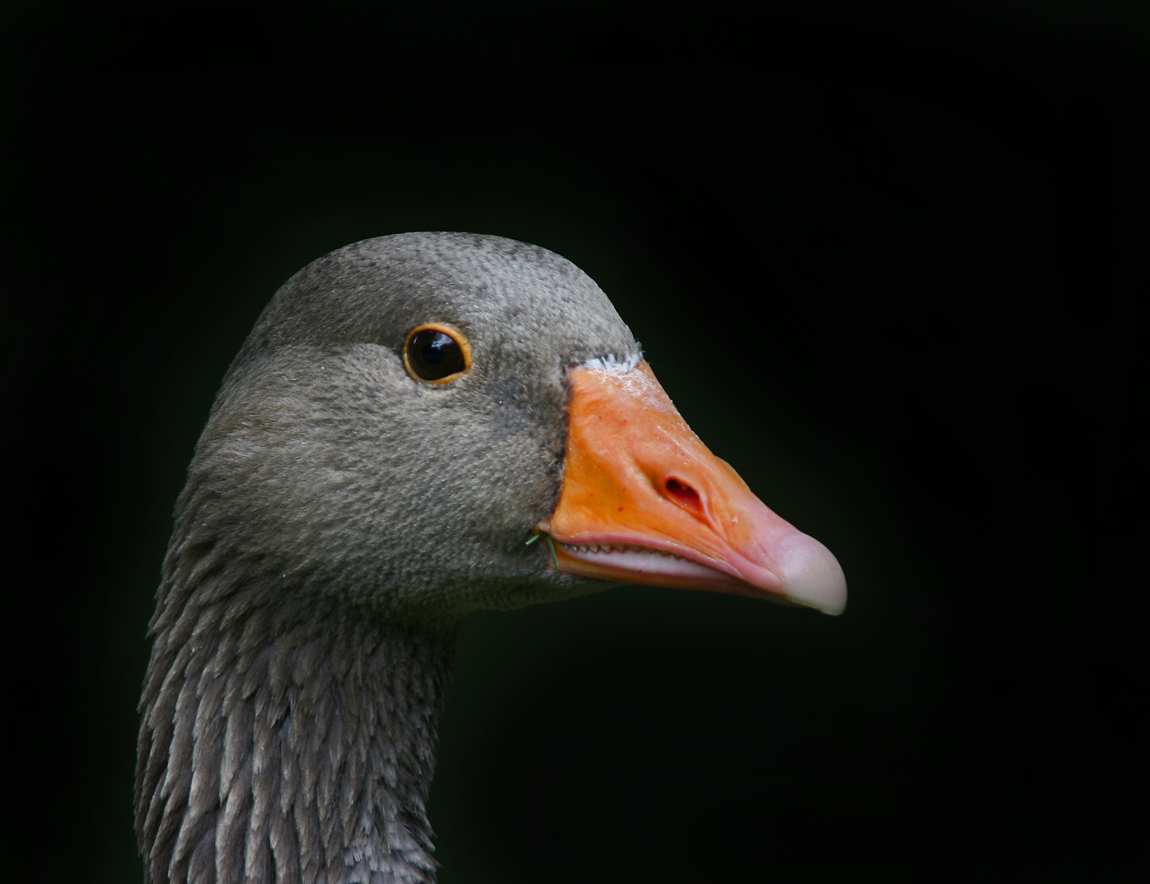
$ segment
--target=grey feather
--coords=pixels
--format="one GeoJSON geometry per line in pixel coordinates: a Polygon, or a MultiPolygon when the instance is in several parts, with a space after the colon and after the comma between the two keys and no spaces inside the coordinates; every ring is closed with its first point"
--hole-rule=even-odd
{"type": "Polygon", "coordinates": [[[432,882],[436,874],[425,804],[435,759],[436,730],[460,619],[477,608],[510,608],[596,590],[604,584],[548,570],[545,545],[524,546],[533,525],[555,507],[563,468],[568,367],[593,358],[636,360],[640,347],[597,286],[570,262],[536,246],[469,234],[408,234],[369,240],[338,250],[301,270],[273,298],[225,377],[181,494],[150,631],[154,644],[142,698],[136,788],[137,830],[149,882],[274,882],[278,884],[432,882]],[[406,333],[424,322],[448,323],[469,337],[474,353],[473,369],[451,385],[416,383],[402,367],[406,333]]]}

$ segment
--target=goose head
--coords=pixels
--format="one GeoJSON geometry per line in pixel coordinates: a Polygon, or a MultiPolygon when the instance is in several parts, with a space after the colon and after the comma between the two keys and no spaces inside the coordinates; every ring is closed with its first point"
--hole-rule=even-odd
{"type": "Polygon", "coordinates": [[[477,608],[509,608],[601,589],[607,580],[718,589],[840,611],[846,596],[840,569],[826,548],[787,525],[754,497],[729,466],[713,456],[683,422],[641,356],[640,346],[599,287],[572,263],[544,249],[496,237],[455,234],[411,234],[366,240],[309,264],[277,293],[230,369],[196,452],[181,508],[194,523],[186,540],[203,568],[206,543],[216,565],[255,570],[306,593],[334,594],[393,615],[453,619],[477,608]],[[531,546],[537,533],[553,541],[531,546]]]}
{"type": "Polygon", "coordinates": [[[423,806],[433,766],[434,724],[450,664],[451,630],[470,611],[562,599],[625,582],[725,591],[841,612],[846,582],[830,551],[774,514],[688,428],[642,357],[639,344],[598,286],[572,263],[542,248],[491,236],[422,232],[367,240],[333,252],[299,271],[272,299],[226,375],[188,472],[151,627],[154,646],[144,691],[137,785],[137,828],[152,880],[317,880],[333,868],[362,869],[366,880],[431,880],[435,872],[423,806]]]}

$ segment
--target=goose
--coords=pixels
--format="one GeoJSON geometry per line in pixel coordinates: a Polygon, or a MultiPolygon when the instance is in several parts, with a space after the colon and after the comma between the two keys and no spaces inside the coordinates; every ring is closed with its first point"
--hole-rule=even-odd
{"type": "Polygon", "coordinates": [[[436,871],[426,805],[435,759],[436,731],[461,620],[476,609],[511,609],[633,583],[733,593],[841,613],[847,600],[844,574],[831,552],[769,510],[690,430],[642,357],[640,346],[599,287],[570,261],[540,247],[493,236],[453,233],[410,233],[369,239],[334,251],[303,268],[275,294],[225,375],[180,493],[149,634],[153,644],[142,693],[135,799],[137,834],[148,882],[434,883],[436,871]]]}

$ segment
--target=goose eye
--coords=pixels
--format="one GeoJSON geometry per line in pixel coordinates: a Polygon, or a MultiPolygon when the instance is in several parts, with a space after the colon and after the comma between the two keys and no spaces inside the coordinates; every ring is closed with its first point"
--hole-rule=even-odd
{"type": "Polygon", "coordinates": [[[416,327],[407,335],[404,352],[404,364],[410,376],[416,380],[433,383],[443,383],[453,380],[471,367],[471,348],[466,336],[454,328],[434,322],[416,327]]]}

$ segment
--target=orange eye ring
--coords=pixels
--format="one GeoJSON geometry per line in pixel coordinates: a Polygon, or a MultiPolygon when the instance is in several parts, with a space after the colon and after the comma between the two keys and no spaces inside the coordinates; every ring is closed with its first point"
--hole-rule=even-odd
{"type": "Polygon", "coordinates": [[[468,338],[456,328],[442,323],[423,323],[410,331],[406,336],[403,354],[404,367],[411,378],[421,383],[440,384],[452,382],[470,370],[472,363],[472,349],[468,338]]]}

